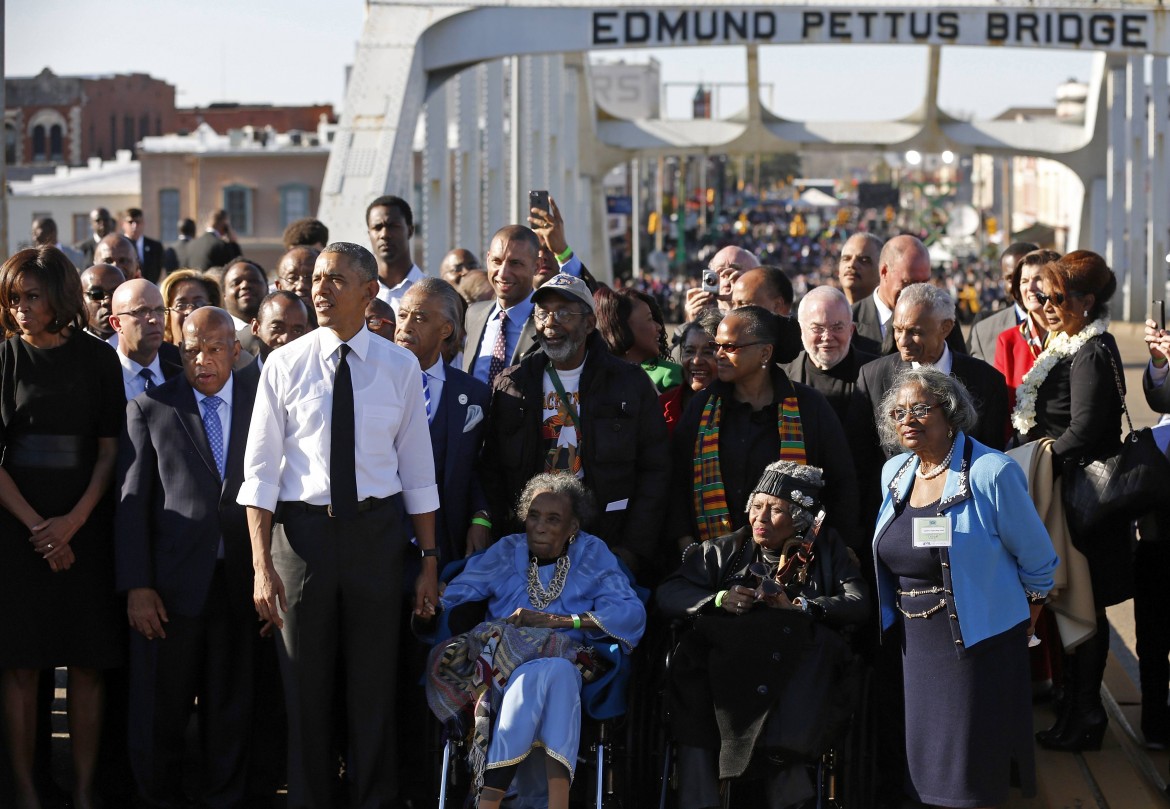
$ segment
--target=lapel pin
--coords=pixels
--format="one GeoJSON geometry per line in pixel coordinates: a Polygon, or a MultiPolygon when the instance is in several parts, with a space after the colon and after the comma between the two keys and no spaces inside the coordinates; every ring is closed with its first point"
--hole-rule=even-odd
{"type": "Polygon", "coordinates": [[[458,397],[458,403],[465,406],[468,402],[468,398],[466,394],[460,394],[458,397]]]}

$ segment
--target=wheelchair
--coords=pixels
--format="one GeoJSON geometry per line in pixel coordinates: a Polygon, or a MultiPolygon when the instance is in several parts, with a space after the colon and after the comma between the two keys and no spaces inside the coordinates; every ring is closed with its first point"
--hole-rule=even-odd
{"type": "MultiPolygon", "coordinates": [[[[632,721],[627,708],[635,669],[631,656],[624,655],[618,643],[597,643],[593,648],[610,666],[596,681],[584,685],[581,702],[582,716],[580,745],[570,796],[571,806],[618,809],[645,805],[624,800],[630,775],[632,721]]],[[[458,809],[471,805],[473,777],[468,761],[468,743],[464,734],[451,734],[432,718],[429,727],[428,747],[439,752],[441,760],[437,789],[439,809],[458,809]]],[[[471,605],[466,604],[442,616],[433,640],[437,642],[470,629],[482,620],[486,611],[486,601],[471,605]]],[[[448,583],[462,570],[466,560],[457,560],[446,565],[439,579],[448,583]]],[[[632,574],[621,565],[644,605],[649,601],[650,591],[636,584],[632,574]]],[[[639,656],[636,648],[633,657],[639,656]]]]}
{"type": "MultiPolygon", "coordinates": [[[[816,796],[802,806],[819,809],[870,809],[875,803],[877,772],[874,753],[877,730],[873,704],[874,670],[854,648],[849,664],[856,681],[855,707],[847,726],[820,755],[802,761],[810,769],[816,796]]],[[[654,695],[652,703],[632,706],[639,711],[637,732],[647,760],[638,762],[639,767],[654,767],[653,783],[642,784],[639,806],[673,809],[677,808],[678,766],[675,743],[671,735],[670,707],[667,690],[675,657],[684,634],[690,630],[691,622],[685,619],[674,619],[652,638],[645,638],[638,651],[645,649],[650,660],[639,671],[643,687],[638,693],[654,695]]],[[[763,805],[758,782],[742,778],[720,780],[721,809],[736,809],[763,805]]],[[[756,751],[749,773],[756,772],[761,753],[756,751]]]]}

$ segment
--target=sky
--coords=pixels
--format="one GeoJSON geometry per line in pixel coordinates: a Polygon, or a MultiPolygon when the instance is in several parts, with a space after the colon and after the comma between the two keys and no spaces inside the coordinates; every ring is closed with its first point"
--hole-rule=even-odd
{"type": "MultiPolygon", "coordinates": [[[[215,101],[290,104],[332,103],[343,108],[345,67],[352,63],[364,16],[365,0],[149,0],[119,0],[102,4],[111,17],[96,30],[92,0],[7,0],[5,22],[5,72],[11,76],[34,75],[46,67],[61,75],[145,72],[176,85],[178,107],[199,106],[215,101]]],[[[779,115],[796,120],[880,120],[900,117],[919,106],[925,86],[925,47],[866,46],[762,46],[760,60],[765,102],[779,115]]],[[[988,118],[1011,106],[1053,106],[1056,87],[1070,77],[1088,81],[1090,55],[1065,52],[955,47],[943,50],[939,104],[947,111],[988,118]]],[[[687,115],[696,82],[744,83],[745,51],[736,47],[606,51],[602,58],[638,61],[652,55],[662,63],[662,80],[692,85],[668,91],[668,113],[672,118],[687,115]]],[[[729,114],[742,105],[743,93],[729,88],[718,112],[729,114]]]]}

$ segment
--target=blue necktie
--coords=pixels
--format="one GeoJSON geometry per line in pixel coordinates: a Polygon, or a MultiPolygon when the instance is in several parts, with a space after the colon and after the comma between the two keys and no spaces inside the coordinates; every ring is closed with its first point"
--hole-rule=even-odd
{"type": "Polygon", "coordinates": [[[422,375],[422,382],[424,398],[424,402],[429,423],[433,419],[431,397],[427,373],[423,370],[422,375]]]}
{"type": "Polygon", "coordinates": [[[153,372],[148,368],[143,368],[137,375],[144,380],[144,390],[148,391],[155,387],[153,376],[153,372]]]}
{"type": "Polygon", "coordinates": [[[225,466],[222,425],[218,413],[219,406],[225,402],[217,396],[209,396],[202,401],[203,411],[203,421],[214,461],[221,480],[225,477],[225,466]]]}

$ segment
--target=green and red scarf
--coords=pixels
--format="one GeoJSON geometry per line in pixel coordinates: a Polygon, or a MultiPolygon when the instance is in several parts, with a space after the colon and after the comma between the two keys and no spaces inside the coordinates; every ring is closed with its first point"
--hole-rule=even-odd
{"type": "MultiPolygon", "coordinates": [[[[711,397],[704,406],[695,445],[693,466],[694,506],[700,541],[706,541],[730,533],[732,528],[726,494],[721,474],[719,452],[720,423],[722,410],[720,396],[711,397]]],[[[780,441],[780,454],[778,459],[803,464],[807,463],[803,432],[797,398],[793,395],[785,398],[778,410],[778,429],[780,441]]]]}

